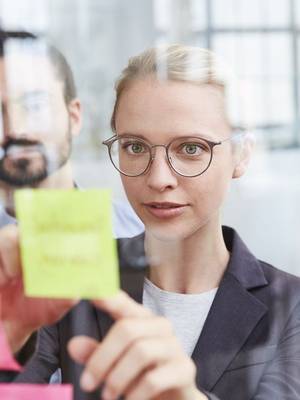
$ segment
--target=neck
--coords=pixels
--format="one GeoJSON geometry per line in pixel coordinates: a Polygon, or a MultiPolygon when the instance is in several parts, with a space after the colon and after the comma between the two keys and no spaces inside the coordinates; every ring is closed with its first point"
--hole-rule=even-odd
{"type": "MultiPolygon", "coordinates": [[[[70,160],[64,166],[59,169],[42,181],[32,187],[32,188],[37,189],[73,189],[74,185],[72,170],[70,160]]],[[[8,214],[15,217],[14,200],[14,193],[16,189],[15,187],[5,186],[7,185],[2,185],[1,194],[3,198],[2,200],[8,214]]]]}
{"type": "Polygon", "coordinates": [[[212,289],[218,287],[229,261],[229,253],[224,242],[221,225],[219,222],[215,223],[209,223],[189,238],[178,241],[172,241],[168,242],[159,240],[146,231],[145,242],[145,247],[147,256],[150,261],[150,266],[149,279],[156,285],[161,288],[172,292],[185,293],[201,293],[212,289]],[[211,224],[215,225],[214,228],[211,224]]]}
{"type": "Polygon", "coordinates": [[[74,184],[72,170],[70,161],[68,161],[65,165],[50,175],[44,180],[34,186],[34,188],[45,189],[70,189],[74,187],[74,184]]]}

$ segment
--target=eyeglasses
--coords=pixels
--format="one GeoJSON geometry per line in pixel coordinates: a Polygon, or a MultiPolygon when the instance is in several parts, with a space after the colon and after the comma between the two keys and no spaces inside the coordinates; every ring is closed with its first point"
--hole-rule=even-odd
{"type": "Polygon", "coordinates": [[[195,177],[201,175],[210,167],[213,156],[213,148],[227,141],[229,141],[242,133],[239,133],[221,141],[215,142],[199,137],[182,137],[174,139],[166,145],[160,144],[156,145],[152,145],[146,141],[136,136],[126,135],[119,136],[115,135],[102,143],[107,146],[110,159],[115,168],[122,174],[131,177],[136,177],[145,174],[150,168],[155,156],[156,148],[161,147],[165,148],[167,161],[171,169],[181,176],[188,177],[195,177]]]}

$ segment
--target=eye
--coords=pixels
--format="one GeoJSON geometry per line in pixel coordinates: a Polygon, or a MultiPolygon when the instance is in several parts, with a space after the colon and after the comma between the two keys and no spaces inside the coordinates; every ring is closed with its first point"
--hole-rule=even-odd
{"type": "Polygon", "coordinates": [[[38,112],[42,109],[44,108],[44,104],[40,102],[36,101],[32,101],[30,102],[26,102],[24,105],[24,109],[25,107],[26,111],[33,112],[38,112]]]}
{"type": "Polygon", "coordinates": [[[198,156],[202,154],[205,150],[201,144],[199,143],[183,143],[180,148],[180,152],[185,155],[190,156],[198,156]]]}
{"type": "Polygon", "coordinates": [[[194,144],[186,144],[184,149],[187,154],[198,154],[196,153],[200,150],[202,150],[198,148],[200,147],[194,144]]]}
{"type": "Polygon", "coordinates": [[[40,97],[31,97],[33,98],[29,98],[22,102],[22,105],[25,111],[31,113],[38,113],[43,112],[47,109],[49,108],[49,102],[48,98],[40,97]]]}
{"type": "Polygon", "coordinates": [[[133,155],[145,153],[147,152],[147,150],[146,146],[142,143],[137,141],[137,142],[128,141],[122,144],[122,148],[129,154],[133,154],[133,155]]]}

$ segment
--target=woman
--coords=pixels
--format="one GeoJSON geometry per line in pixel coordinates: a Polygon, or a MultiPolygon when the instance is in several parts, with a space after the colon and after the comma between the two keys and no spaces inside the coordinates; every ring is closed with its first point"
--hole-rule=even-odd
{"type": "MultiPolygon", "coordinates": [[[[206,50],[175,45],[167,47],[164,52],[151,49],[130,60],[116,86],[117,97],[112,119],[113,137],[105,142],[109,149],[112,162],[121,173],[122,181],[129,201],[145,225],[145,236],[127,241],[124,246],[127,251],[143,240],[149,265],[147,277],[136,283],[134,301],[122,293],[114,299],[103,300],[94,303],[103,311],[109,313],[116,322],[101,343],[94,339],[83,337],[73,338],[69,344],[69,352],[75,360],[85,365],[80,387],[90,392],[103,383],[102,399],[116,399],[121,395],[130,400],[159,399],[169,400],[202,399],[300,399],[300,283],[298,279],[256,259],[249,251],[235,231],[221,226],[221,208],[231,180],[244,175],[250,156],[251,144],[246,135],[236,134],[230,124],[225,104],[226,83],[219,73],[214,55],[206,50]]],[[[46,329],[40,338],[45,352],[40,354],[40,363],[48,357],[48,364],[55,365],[67,356],[61,349],[71,335],[67,333],[68,317],[54,329],[46,329]],[[60,340],[60,348],[50,360],[45,349],[60,340]]],[[[110,325],[103,313],[98,313],[97,318],[104,333],[110,325]]],[[[96,328],[88,328],[74,333],[91,333],[96,328]]],[[[70,380],[63,368],[63,381],[70,380]]]]}

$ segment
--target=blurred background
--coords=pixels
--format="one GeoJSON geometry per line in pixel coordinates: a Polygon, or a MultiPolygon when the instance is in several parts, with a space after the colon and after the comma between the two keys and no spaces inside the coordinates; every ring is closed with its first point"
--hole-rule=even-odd
{"type": "Polygon", "coordinates": [[[111,136],[110,117],[114,99],[113,84],[129,57],[152,45],[177,42],[205,47],[216,51],[231,67],[246,90],[242,92],[247,110],[247,121],[256,137],[256,150],[248,173],[242,180],[233,182],[233,186],[224,210],[224,222],[236,228],[254,253],[259,257],[283,269],[300,275],[300,240],[298,232],[300,225],[300,75],[300,1],[294,0],[85,0],[0,0],[0,21],[2,29],[13,30],[28,30],[47,38],[65,54],[74,71],[80,98],[83,102],[84,124],[82,132],[74,144],[73,160],[76,179],[82,187],[112,186],[116,199],[125,197],[117,174],[109,162],[101,141],[111,136]]]}

